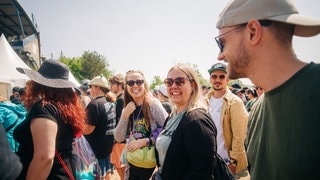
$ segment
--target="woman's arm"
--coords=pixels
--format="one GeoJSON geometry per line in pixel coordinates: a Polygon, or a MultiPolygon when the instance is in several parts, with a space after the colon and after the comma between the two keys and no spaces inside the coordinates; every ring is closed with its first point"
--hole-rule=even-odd
{"type": "Polygon", "coordinates": [[[92,133],[95,129],[96,126],[90,125],[91,124],[86,124],[85,129],[83,133],[83,134],[87,135],[92,133]]]}
{"type": "Polygon", "coordinates": [[[136,106],[134,102],[129,102],[126,107],[123,109],[120,120],[116,128],[115,129],[114,133],[114,137],[117,142],[121,142],[125,141],[129,120],[130,115],[133,113],[136,108],[136,106]]]}
{"type": "Polygon", "coordinates": [[[34,151],[33,158],[28,169],[27,176],[26,180],[41,179],[47,179],[52,167],[56,149],[55,146],[57,131],[58,128],[56,122],[48,119],[42,118],[36,118],[31,121],[31,130],[33,141],[34,147],[34,151]]]}
{"type": "Polygon", "coordinates": [[[190,171],[186,173],[185,179],[210,179],[213,174],[213,164],[214,158],[216,151],[215,146],[216,148],[216,130],[210,115],[199,110],[194,110],[194,112],[190,113],[190,116],[187,116],[186,119],[181,119],[188,121],[185,125],[183,130],[183,134],[185,145],[186,150],[191,163],[190,171]]]}
{"type": "Polygon", "coordinates": [[[151,123],[151,129],[152,133],[151,144],[154,144],[156,139],[163,128],[163,126],[168,116],[168,114],[164,108],[159,100],[155,99],[154,99],[152,104],[151,105],[150,109],[152,118],[154,119],[154,124],[151,123]]]}

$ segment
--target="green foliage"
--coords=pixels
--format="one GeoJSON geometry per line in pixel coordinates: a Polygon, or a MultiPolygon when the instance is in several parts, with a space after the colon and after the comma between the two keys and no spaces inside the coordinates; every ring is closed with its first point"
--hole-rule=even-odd
{"type": "Polygon", "coordinates": [[[80,72],[81,72],[81,69],[80,58],[75,58],[77,57],[70,58],[63,56],[61,58],[60,56],[60,61],[67,65],[74,76],[79,82],[80,79],[80,81],[84,79],[84,78],[80,72]]]}
{"type": "Polygon", "coordinates": [[[92,79],[94,77],[102,74],[107,78],[108,78],[112,75],[112,71],[109,70],[109,64],[106,59],[105,56],[98,54],[95,50],[94,52],[86,51],[83,54],[80,59],[81,67],[81,73],[84,77],[88,79],[92,79]]]}
{"type": "MultiPolygon", "coordinates": [[[[95,51],[92,52],[88,51],[84,51],[84,52],[81,57],[73,57],[73,58],[62,56],[60,57],[60,61],[61,61],[67,65],[70,69],[70,70],[76,79],[80,82],[85,79],[91,79],[96,76],[103,74],[107,79],[114,74],[109,68],[110,66],[108,62],[104,56],[95,51]]],[[[210,83],[208,79],[203,78],[203,77],[199,70],[197,65],[193,64],[192,66],[196,71],[199,77],[199,78],[201,85],[211,86],[210,85],[210,83]]],[[[152,90],[157,86],[163,84],[163,81],[158,74],[154,76],[152,81],[150,85],[149,86],[150,90],[152,90]]]]}
{"type": "Polygon", "coordinates": [[[76,79],[80,82],[85,79],[91,79],[94,77],[102,74],[103,75],[107,78],[109,78],[113,73],[109,68],[109,64],[104,56],[99,54],[95,51],[94,52],[86,51],[81,55],[83,56],[79,57],[76,57],[70,58],[63,56],[60,57],[60,61],[61,61],[67,65],[72,73],[76,79]]]}
{"type": "Polygon", "coordinates": [[[204,86],[210,87],[211,86],[209,80],[203,77],[199,70],[197,65],[195,64],[193,64],[193,67],[196,71],[198,75],[199,80],[201,85],[206,85],[204,86]]]}
{"type": "Polygon", "coordinates": [[[156,75],[157,76],[154,76],[150,85],[149,86],[150,90],[152,90],[158,85],[159,85],[163,84],[163,80],[161,80],[160,76],[156,75]]]}

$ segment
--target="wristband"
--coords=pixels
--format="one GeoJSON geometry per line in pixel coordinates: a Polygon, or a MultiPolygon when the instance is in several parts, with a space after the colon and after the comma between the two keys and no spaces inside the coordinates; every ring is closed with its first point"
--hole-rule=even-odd
{"type": "Polygon", "coordinates": [[[150,144],[150,139],[148,138],[146,138],[146,146],[148,146],[149,148],[150,144]]]}

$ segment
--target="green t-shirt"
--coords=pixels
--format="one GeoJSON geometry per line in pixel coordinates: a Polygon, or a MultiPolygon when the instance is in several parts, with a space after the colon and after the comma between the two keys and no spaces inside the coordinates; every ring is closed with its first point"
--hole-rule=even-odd
{"type": "Polygon", "coordinates": [[[249,122],[248,136],[246,141],[248,158],[250,169],[251,180],[262,180],[309,179],[320,179],[320,174],[319,170],[320,166],[320,64],[310,63],[294,75],[286,82],[280,86],[260,97],[251,111],[249,122]]]}

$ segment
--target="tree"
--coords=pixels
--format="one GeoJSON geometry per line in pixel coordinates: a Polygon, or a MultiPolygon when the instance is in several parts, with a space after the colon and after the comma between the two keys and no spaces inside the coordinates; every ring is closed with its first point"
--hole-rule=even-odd
{"type": "Polygon", "coordinates": [[[70,70],[74,76],[79,82],[80,79],[80,81],[84,79],[84,78],[80,72],[81,72],[81,69],[80,58],[78,57],[69,58],[64,56],[61,56],[59,60],[68,66],[70,70]]]}
{"type": "Polygon", "coordinates": [[[96,76],[100,75],[104,75],[107,79],[108,78],[114,73],[109,69],[109,64],[104,56],[101,55],[96,52],[85,51],[82,55],[81,57],[75,57],[71,58],[69,57],[61,56],[59,60],[68,66],[70,70],[74,76],[78,81],[81,81],[85,79],[91,79],[96,76]]]}
{"type": "Polygon", "coordinates": [[[163,79],[162,81],[159,75],[155,75],[157,76],[154,76],[152,81],[150,85],[149,86],[150,90],[152,90],[158,85],[164,84],[163,83],[163,79]]]}
{"type": "Polygon", "coordinates": [[[197,72],[199,80],[201,85],[206,85],[204,86],[210,87],[210,83],[209,80],[208,80],[204,78],[203,77],[199,70],[197,65],[195,64],[192,65],[196,72],[197,72]]]}
{"type": "Polygon", "coordinates": [[[106,59],[105,56],[98,54],[95,50],[94,52],[86,51],[83,54],[80,59],[81,69],[80,73],[82,74],[84,78],[91,79],[96,76],[100,75],[104,75],[107,78],[111,76],[112,75],[112,71],[109,70],[109,64],[106,59]]]}

